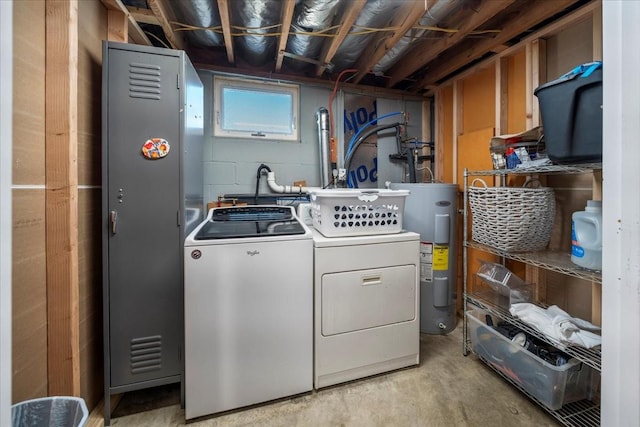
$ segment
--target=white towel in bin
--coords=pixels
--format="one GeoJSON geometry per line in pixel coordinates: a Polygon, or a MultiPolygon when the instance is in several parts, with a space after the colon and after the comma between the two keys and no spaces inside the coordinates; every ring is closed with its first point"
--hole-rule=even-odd
{"type": "Polygon", "coordinates": [[[600,331],[599,327],[588,322],[582,319],[572,317],[554,304],[546,309],[530,303],[516,303],[511,305],[510,313],[517,318],[533,327],[548,337],[558,342],[569,344],[574,344],[582,346],[586,348],[592,348],[601,345],[601,336],[590,331],[600,331]]]}

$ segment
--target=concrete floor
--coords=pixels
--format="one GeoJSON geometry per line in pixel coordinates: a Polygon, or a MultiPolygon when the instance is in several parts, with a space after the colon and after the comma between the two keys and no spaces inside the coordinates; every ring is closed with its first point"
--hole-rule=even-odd
{"type": "MultiPolygon", "coordinates": [[[[300,396],[193,421],[187,424],[193,427],[234,426],[475,426],[558,426],[554,419],[494,373],[473,355],[462,356],[462,325],[460,321],[456,330],[446,336],[421,335],[421,364],[417,366],[331,387],[300,396]]],[[[184,411],[179,404],[179,387],[174,386],[127,393],[113,412],[111,425],[119,427],[151,426],[156,427],[185,426],[184,411]]]]}

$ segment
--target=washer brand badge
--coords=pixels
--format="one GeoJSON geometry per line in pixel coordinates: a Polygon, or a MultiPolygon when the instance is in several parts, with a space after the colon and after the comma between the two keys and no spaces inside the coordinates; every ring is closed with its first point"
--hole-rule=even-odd
{"type": "Polygon", "coordinates": [[[200,250],[193,250],[191,253],[191,257],[194,259],[200,259],[202,254],[200,250]]]}
{"type": "Polygon", "coordinates": [[[258,255],[260,252],[256,250],[252,250],[254,251],[246,251],[247,255],[251,256],[258,255]]]}

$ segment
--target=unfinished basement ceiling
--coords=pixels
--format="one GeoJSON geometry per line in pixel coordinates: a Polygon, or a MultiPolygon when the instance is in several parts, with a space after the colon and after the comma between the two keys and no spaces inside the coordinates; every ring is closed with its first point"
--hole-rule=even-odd
{"type": "Polygon", "coordinates": [[[422,93],[473,64],[514,44],[534,30],[589,2],[585,0],[179,0],[101,0],[109,8],[123,10],[129,17],[129,38],[135,42],[186,50],[196,67],[228,72],[305,81],[312,79],[333,81],[345,70],[358,70],[348,74],[350,83],[422,93]]]}

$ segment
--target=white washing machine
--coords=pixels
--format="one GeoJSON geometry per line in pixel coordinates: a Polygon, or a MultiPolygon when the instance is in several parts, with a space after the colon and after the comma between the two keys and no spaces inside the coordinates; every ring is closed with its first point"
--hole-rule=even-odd
{"type": "Polygon", "coordinates": [[[185,417],[189,419],[311,391],[313,364],[313,247],[310,230],[300,222],[291,207],[273,206],[250,206],[211,209],[206,220],[185,239],[185,417]]]}
{"type": "Polygon", "coordinates": [[[316,389],[360,378],[419,364],[419,234],[411,232],[392,234],[349,237],[325,237],[316,230],[312,230],[314,246],[314,385],[316,389]]]}

